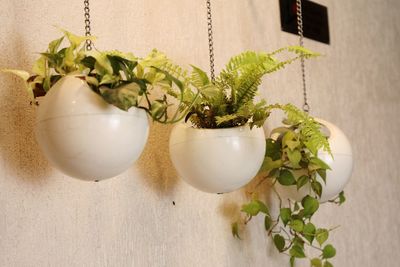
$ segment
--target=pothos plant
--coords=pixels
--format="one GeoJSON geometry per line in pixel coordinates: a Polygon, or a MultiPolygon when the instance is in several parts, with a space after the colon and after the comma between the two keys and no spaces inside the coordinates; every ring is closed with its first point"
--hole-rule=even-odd
{"type": "Polygon", "coordinates": [[[213,82],[204,71],[197,67],[192,66],[192,71],[190,77],[188,78],[190,90],[183,91],[183,95],[172,92],[172,96],[182,99],[182,103],[189,111],[186,117],[186,121],[190,120],[195,127],[200,128],[227,128],[249,124],[250,127],[261,127],[269,115],[269,108],[265,100],[256,101],[255,98],[258,93],[258,88],[262,81],[263,76],[276,71],[302,57],[307,58],[313,57],[319,55],[301,47],[297,46],[285,47],[270,53],[247,51],[231,58],[226,66],[213,82]],[[282,52],[294,53],[294,56],[285,60],[279,60],[275,57],[282,52]]]}
{"type": "MultiPolygon", "coordinates": [[[[300,201],[292,201],[288,200],[286,206],[277,191],[273,189],[279,200],[279,213],[275,218],[270,212],[266,203],[259,199],[258,194],[253,194],[250,202],[243,205],[241,211],[246,215],[232,225],[232,232],[234,236],[240,238],[240,229],[245,225],[255,216],[260,215],[264,216],[264,226],[266,233],[272,240],[277,250],[288,255],[290,259],[290,266],[294,266],[296,259],[308,258],[312,267],[328,267],[333,266],[330,261],[336,254],[336,250],[333,245],[327,242],[330,232],[336,228],[325,228],[316,226],[312,220],[320,205],[318,200],[321,196],[323,187],[317,177],[321,177],[322,181],[326,183],[326,172],[330,169],[328,165],[318,157],[318,151],[322,149],[331,154],[327,137],[320,131],[321,125],[310,116],[292,105],[270,105],[271,109],[282,109],[288,117],[283,121],[285,126],[274,129],[271,133],[271,137],[266,140],[267,146],[264,163],[260,171],[262,178],[261,182],[270,179],[272,184],[278,183],[284,186],[296,186],[298,190],[307,185],[311,191],[300,201]],[[306,254],[305,246],[315,250],[318,254],[311,256],[306,254]]],[[[329,201],[340,205],[346,200],[342,191],[338,197],[329,201]]]]}
{"type": "Polygon", "coordinates": [[[126,111],[132,107],[142,108],[156,121],[164,123],[172,123],[183,119],[178,111],[170,118],[167,111],[170,105],[167,94],[162,90],[156,91],[157,88],[166,88],[170,91],[183,96],[185,88],[183,83],[168,71],[177,68],[163,53],[153,49],[146,58],[139,58],[130,53],[125,53],[118,51],[101,51],[97,50],[89,51],[85,50],[85,43],[89,38],[92,42],[95,37],[79,36],[63,30],[64,35],[60,38],[50,42],[47,49],[33,65],[33,75],[21,70],[5,69],[1,71],[14,73],[26,81],[28,92],[32,98],[44,96],[58,80],[67,75],[71,75],[86,81],[94,92],[100,95],[106,102],[126,111]],[[64,40],[68,40],[68,45],[63,46],[64,40]]]}

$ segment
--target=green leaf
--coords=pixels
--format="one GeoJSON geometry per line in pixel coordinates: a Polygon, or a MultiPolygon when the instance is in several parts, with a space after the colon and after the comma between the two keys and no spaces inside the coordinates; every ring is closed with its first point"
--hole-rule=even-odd
{"type": "Polygon", "coordinates": [[[207,75],[204,71],[197,67],[193,65],[190,66],[193,68],[191,75],[191,79],[193,83],[197,88],[201,88],[211,83],[207,75]]]}
{"type": "Polygon", "coordinates": [[[303,231],[303,235],[306,240],[308,240],[310,244],[312,244],[316,232],[316,228],[315,228],[314,224],[310,223],[307,223],[304,227],[303,231]]]}
{"type": "Polygon", "coordinates": [[[304,175],[300,176],[297,180],[296,185],[297,183],[297,190],[298,190],[306,184],[308,183],[310,178],[308,176],[304,175]]]}
{"type": "Polygon", "coordinates": [[[329,169],[330,171],[330,168],[328,164],[327,164],[322,160],[317,157],[312,157],[310,160],[308,168],[310,169],[308,170],[326,169],[324,170],[329,169]]]}
{"type": "Polygon", "coordinates": [[[293,175],[289,170],[284,169],[282,170],[281,170],[279,175],[277,179],[280,184],[283,185],[288,186],[296,184],[296,181],[293,175]]]}
{"type": "Polygon", "coordinates": [[[89,76],[85,76],[85,79],[87,83],[93,85],[94,87],[98,87],[99,86],[99,82],[98,81],[95,77],[89,76]]]}
{"type": "Polygon", "coordinates": [[[311,183],[311,187],[314,192],[320,197],[321,197],[322,193],[322,186],[319,182],[315,181],[311,183]]]}
{"type": "Polygon", "coordinates": [[[276,160],[280,160],[282,155],[281,148],[281,144],[278,142],[270,138],[269,138],[267,139],[266,140],[266,152],[265,156],[270,158],[275,161],[276,160]]]}
{"type": "Polygon", "coordinates": [[[46,75],[46,58],[45,56],[41,56],[34,64],[32,70],[34,73],[40,76],[45,77],[46,75]]]}
{"type": "Polygon", "coordinates": [[[290,267],[294,267],[295,265],[295,257],[291,256],[293,257],[290,257],[290,267]]]}
{"type": "Polygon", "coordinates": [[[327,245],[323,248],[322,255],[323,258],[326,259],[334,257],[336,254],[336,249],[330,244],[327,245]]]}
{"type": "Polygon", "coordinates": [[[322,267],[322,263],[321,259],[317,258],[313,258],[310,262],[311,267],[322,267]]]}
{"type": "Polygon", "coordinates": [[[292,239],[293,245],[297,245],[303,248],[304,248],[304,246],[305,242],[298,236],[297,236],[292,239]]]}
{"type": "Polygon", "coordinates": [[[105,74],[102,78],[100,82],[100,85],[110,84],[114,84],[114,83],[118,82],[119,79],[118,76],[117,76],[110,74],[105,74]]]}
{"type": "Polygon", "coordinates": [[[82,63],[83,65],[91,70],[93,70],[96,62],[96,59],[94,57],[90,56],[88,56],[84,57],[81,61],[81,65],[82,63]]]}
{"type": "Polygon", "coordinates": [[[286,226],[289,221],[290,221],[291,217],[291,209],[289,208],[281,208],[280,211],[280,217],[284,225],[286,226]]]}
{"type": "Polygon", "coordinates": [[[269,215],[269,211],[267,206],[262,202],[258,200],[252,200],[250,203],[243,205],[241,211],[246,213],[251,216],[255,216],[258,215],[259,212],[269,215]]]}
{"type": "Polygon", "coordinates": [[[289,224],[290,228],[297,232],[302,232],[304,227],[304,224],[302,220],[296,219],[292,221],[291,220],[289,224]]]}
{"type": "Polygon", "coordinates": [[[333,266],[330,262],[326,261],[325,262],[323,266],[324,267],[333,267],[333,266]]]}
{"type": "Polygon", "coordinates": [[[323,243],[328,239],[329,235],[329,231],[326,229],[320,228],[316,230],[315,237],[320,246],[322,246],[323,243]]]}
{"type": "Polygon", "coordinates": [[[152,118],[156,119],[154,120],[158,120],[160,119],[164,116],[167,110],[167,104],[162,100],[156,100],[151,103],[150,113],[152,118]]]}
{"type": "Polygon", "coordinates": [[[265,218],[264,222],[265,230],[268,231],[269,231],[272,225],[272,220],[270,216],[268,215],[266,215],[265,218]]]}
{"type": "Polygon", "coordinates": [[[282,142],[282,146],[285,147],[287,146],[290,150],[293,150],[299,146],[300,146],[300,141],[296,139],[296,136],[294,132],[292,131],[287,131],[283,137],[282,142]]]}
{"type": "Polygon", "coordinates": [[[260,212],[261,212],[265,214],[269,215],[269,210],[267,206],[261,201],[260,200],[256,200],[257,204],[258,202],[260,209],[259,207],[260,212]]]}
{"type": "Polygon", "coordinates": [[[94,41],[96,38],[93,36],[78,36],[72,33],[65,30],[63,30],[64,33],[67,37],[71,45],[74,49],[77,47],[78,47],[85,41],[89,39],[90,40],[94,41]]]}
{"type": "Polygon", "coordinates": [[[289,252],[290,256],[292,256],[296,258],[304,258],[306,257],[304,251],[304,250],[301,246],[297,245],[293,245],[289,252]]]}
{"type": "Polygon", "coordinates": [[[317,172],[320,177],[321,177],[325,184],[326,184],[326,169],[317,169],[317,172]]]}
{"type": "Polygon", "coordinates": [[[278,160],[273,161],[270,157],[265,157],[262,165],[260,169],[260,172],[266,172],[268,175],[272,170],[280,168],[282,165],[282,161],[280,159],[278,160]]]}
{"type": "Polygon", "coordinates": [[[49,43],[48,50],[49,53],[56,53],[59,47],[64,39],[64,36],[60,38],[52,41],[49,43]]]}
{"type": "Polygon", "coordinates": [[[232,234],[235,238],[241,239],[240,235],[239,234],[239,227],[238,222],[233,222],[231,226],[232,234]]]}
{"type": "Polygon", "coordinates": [[[290,162],[294,168],[300,168],[299,163],[301,159],[301,154],[299,150],[295,149],[293,150],[287,149],[286,151],[288,158],[290,162]]]}
{"type": "Polygon", "coordinates": [[[285,245],[285,241],[283,237],[279,234],[276,234],[273,238],[274,243],[276,248],[277,248],[279,252],[282,252],[284,249],[285,245]]]}
{"type": "Polygon", "coordinates": [[[340,205],[344,203],[346,199],[344,193],[344,191],[343,191],[339,193],[339,205],[340,205]]]}
{"type": "Polygon", "coordinates": [[[302,199],[302,204],[304,208],[304,216],[312,215],[317,211],[319,207],[319,203],[318,200],[308,195],[302,199]]]}
{"type": "Polygon", "coordinates": [[[111,89],[105,86],[100,87],[100,92],[104,100],[113,105],[123,110],[127,111],[131,106],[137,106],[138,102],[138,96],[140,88],[138,84],[134,83],[131,83],[117,88],[111,89]]]}

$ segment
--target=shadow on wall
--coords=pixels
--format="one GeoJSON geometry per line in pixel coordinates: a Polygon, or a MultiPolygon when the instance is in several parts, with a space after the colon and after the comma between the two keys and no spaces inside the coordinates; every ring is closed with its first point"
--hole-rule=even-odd
{"type": "MultiPolygon", "coordinates": [[[[2,106],[0,109],[2,113],[2,118],[0,121],[0,146],[5,168],[6,174],[10,174],[10,177],[15,177],[31,183],[42,183],[48,177],[51,170],[50,166],[47,161],[41,153],[35,139],[34,133],[35,113],[35,106],[30,105],[30,100],[24,88],[23,81],[11,74],[2,74],[2,88],[1,99],[6,100],[2,102],[2,106]]],[[[31,52],[25,51],[25,42],[18,33],[18,31],[14,31],[15,35],[9,39],[11,43],[7,46],[13,48],[13,54],[8,55],[13,58],[6,62],[8,68],[27,68],[27,57],[31,52]]],[[[0,49],[0,53],[4,55],[10,51],[5,51],[5,48],[0,49]]]]}
{"type": "MultiPolygon", "coordinates": [[[[266,179],[264,176],[258,175],[245,187],[238,192],[242,196],[238,198],[238,194],[225,194],[221,204],[219,207],[219,212],[225,219],[227,224],[231,225],[233,223],[239,221],[243,222],[245,215],[240,211],[243,204],[249,203],[252,199],[252,195],[256,194],[259,199],[267,204],[268,207],[272,207],[274,203],[272,192],[270,179],[266,179]]],[[[239,229],[241,240],[235,238],[239,247],[243,248],[251,245],[253,236],[250,232],[254,227],[248,227],[252,224],[255,224],[255,227],[262,227],[260,226],[258,220],[262,218],[254,217],[249,223],[250,225],[245,227],[239,226],[239,229]]],[[[269,246],[269,250],[265,252],[272,256],[275,252],[273,247],[269,246]]],[[[262,229],[265,234],[265,238],[269,239],[266,231],[262,229]]],[[[271,211],[273,216],[273,211],[271,211]]]]}
{"type": "Polygon", "coordinates": [[[159,194],[166,195],[171,194],[178,182],[178,176],[171,162],[169,152],[169,136],[173,126],[168,126],[150,122],[150,134],[144,151],[138,161],[137,166],[142,178],[144,179],[144,184],[159,194]]]}

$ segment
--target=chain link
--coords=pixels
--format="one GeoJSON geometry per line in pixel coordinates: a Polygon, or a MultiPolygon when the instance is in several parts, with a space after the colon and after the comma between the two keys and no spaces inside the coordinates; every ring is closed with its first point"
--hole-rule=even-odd
{"type": "MultiPolygon", "coordinates": [[[[300,47],[303,47],[303,41],[304,37],[303,30],[303,23],[302,8],[302,4],[301,0],[296,0],[297,20],[297,27],[299,38],[299,43],[300,47]]],[[[307,112],[307,114],[310,110],[310,107],[308,103],[307,94],[306,82],[305,69],[305,62],[304,57],[301,57],[301,71],[302,75],[303,93],[304,102],[303,105],[303,111],[307,112]]]]}
{"type": "Polygon", "coordinates": [[[207,10],[207,14],[208,34],[208,39],[209,51],[210,69],[210,73],[211,81],[214,82],[215,80],[214,60],[214,56],[213,37],[212,21],[211,4],[211,0],[207,0],[206,2],[207,10]]]}
{"type": "MultiPolygon", "coordinates": [[[[90,35],[91,37],[91,28],[90,15],[89,0],[84,0],[84,15],[85,21],[84,19],[85,25],[85,36],[89,37],[90,35]]],[[[92,42],[90,39],[86,39],[85,49],[89,51],[92,50],[92,42]]]]}

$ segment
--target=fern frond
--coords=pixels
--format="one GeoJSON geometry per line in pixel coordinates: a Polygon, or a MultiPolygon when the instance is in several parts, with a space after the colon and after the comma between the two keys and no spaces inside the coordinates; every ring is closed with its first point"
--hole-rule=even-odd
{"type": "Polygon", "coordinates": [[[215,117],[217,125],[221,125],[221,124],[229,122],[238,118],[239,117],[238,114],[229,114],[227,115],[221,116],[217,116],[215,117]]]}
{"type": "Polygon", "coordinates": [[[235,85],[235,92],[234,101],[238,107],[248,102],[253,100],[256,95],[258,91],[258,88],[262,81],[262,77],[265,73],[263,67],[258,65],[251,65],[244,69],[240,76],[238,78],[235,85]]]}
{"type": "Polygon", "coordinates": [[[193,65],[191,65],[192,69],[191,76],[190,75],[191,83],[198,89],[200,89],[210,84],[210,81],[207,75],[204,71],[197,67],[193,65]]]}
{"type": "Polygon", "coordinates": [[[318,150],[322,149],[332,155],[328,140],[326,136],[321,132],[321,126],[315,119],[305,112],[290,104],[282,105],[276,104],[269,107],[270,108],[277,108],[283,110],[287,116],[285,123],[295,126],[300,130],[300,132],[304,139],[303,141],[306,146],[312,154],[317,155],[318,150]]]}
{"type": "Polygon", "coordinates": [[[224,71],[222,72],[229,72],[236,71],[248,65],[261,65],[267,60],[268,56],[268,54],[262,52],[246,51],[244,52],[231,58],[226,66],[224,71]]]}
{"type": "Polygon", "coordinates": [[[190,78],[188,75],[188,71],[175,64],[171,61],[169,60],[159,68],[167,72],[171,75],[178,79],[187,84],[189,82],[190,78]]]}

